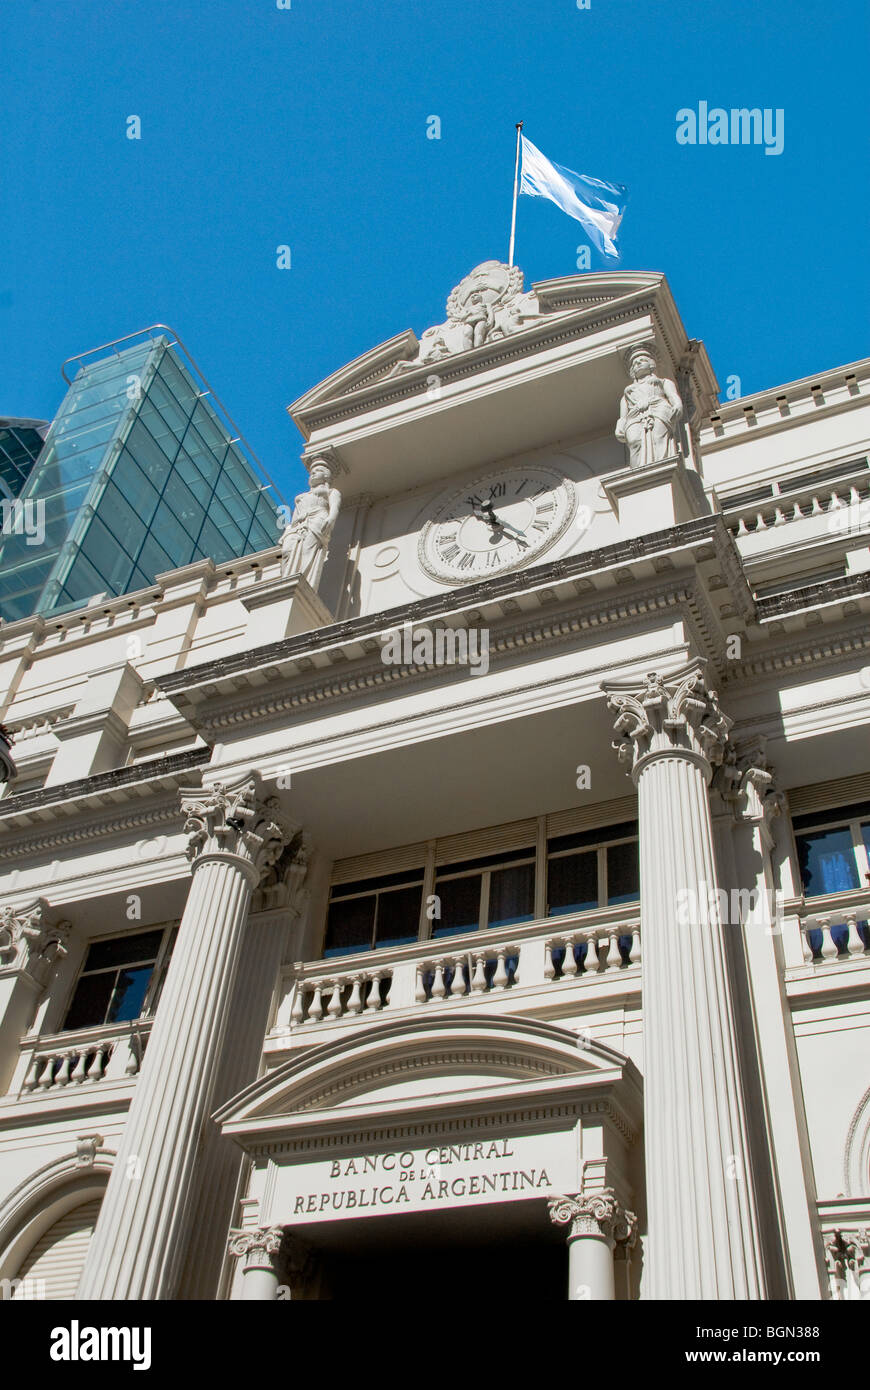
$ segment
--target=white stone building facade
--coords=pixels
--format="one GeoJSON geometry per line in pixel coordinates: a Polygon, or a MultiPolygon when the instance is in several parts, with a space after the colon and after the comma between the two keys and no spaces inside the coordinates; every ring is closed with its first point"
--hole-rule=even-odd
{"type": "Polygon", "coordinates": [[[688,338],[664,277],[646,272],[578,275],[523,288],[520,273],[488,261],[451,293],[445,325],[395,337],[335,373],[291,407],[313,478],[283,545],[218,568],[207,560],[163,575],[146,591],[0,627],[1,716],[11,739],[0,818],[0,1284],[6,1297],[130,1299],[334,1299],[459,1294],[477,1288],[552,1299],[854,1299],[870,1295],[870,738],[870,360],[723,404],[704,345],[688,338]]]}

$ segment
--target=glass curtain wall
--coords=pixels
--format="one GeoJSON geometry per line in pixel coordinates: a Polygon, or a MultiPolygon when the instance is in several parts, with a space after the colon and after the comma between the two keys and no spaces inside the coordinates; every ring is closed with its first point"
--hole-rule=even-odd
{"type": "Polygon", "coordinates": [[[269,547],[277,542],[276,499],[265,492],[258,475],[165,337],[133,345],[79,371],[48,434],[43,453],[20,497],[43,510],[44,537],[36,544],[30,534],[3,535],[0,545],[0,613],[7,620],[71,608],[103,595],[114,596],[146,587],[161,573],[207,557],[219,563],[269,547]]]}

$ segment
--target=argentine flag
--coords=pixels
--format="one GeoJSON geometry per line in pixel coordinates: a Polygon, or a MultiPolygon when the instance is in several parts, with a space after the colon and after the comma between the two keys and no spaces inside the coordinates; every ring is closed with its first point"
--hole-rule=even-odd
{"type": "Polygon", "coordinates": [[[620,185],[613,185],[575,172],[551,162],[523,135],[522,140],[522,177],[519,193],[548,198],[582,225],[600,253],[618,257],[615,239],[627,199],[627,189],[620,185]]]}

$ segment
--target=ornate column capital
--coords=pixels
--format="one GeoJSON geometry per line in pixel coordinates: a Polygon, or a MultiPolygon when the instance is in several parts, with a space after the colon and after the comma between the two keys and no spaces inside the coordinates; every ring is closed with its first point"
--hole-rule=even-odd
{"type": "Polygon", "coordinates": [[[230,1255],[237,1258],[244,1258],[246,1266],[271,1261],[280,1253],[285,1234],[284,1227],[277,1225],[247,1230],[231,1230],[229,1235],[228,1250],[230,1255]]]}
{"type": "Polygon", "coordinates": [[[204,861],[215,858],[233,858],[245,868],[254,888],[273,865],[299,828],[283,811],[277,797],[262,798],[260,779],[256,773],[248,773],[233,784],[216,783],[210,787],[181,790],[181,805],[185,816],[184,831],[189,837],[187,856],[195,869],[204,861]]]}
{"type": "Polygon", "coordinates": [[[261,1268],[271,1268],[277,1277],[288,1284],[292,1290],[308,1277],[313,1267],[314,1257],[311,1247],[288,1229],[279,1225],[273,1225],[244,1230],[234,1229],[229,1232],[228,1251],[231,1256],[244,1259],[244,1271],[261,1268]]]}
{"type": "Polygon", "coordinates": [[[607,1240],[611,1246],[617,1243],[633,1246],[637,1236],[637,1219],[635,1214],[625,1209],[612,1188],[605,1188],[596,1192],[554,1197],[548,1200],[550,1218],[556,1225],[570,1225],[567,1237],[569,1242],[584,1236],[598,1237],[607,1240]]]}
{"type": "Polygon", "coordinates": [[[677,756],[701,764],[709,782],[713,766],[722,762],[733,721],[721,711],[716,691],[708,687],[706,680],[706,660],[698,659],[665,676],[650,672],[641,686],[633,682],[607,682],[602,685],[609,709],[617,714],[614,726],[618,739],[613,744],[621,761],[629,764],[629,772],[636,784],[643,767],[656,757],[677,756]]]}
{"type": "Polygon", "coordinates": [[[43,988],[48,984],[54,967],[67,953],[67,943],[71,927],[70,922],[54,918],[46,900],[39,898],[25,907],[0,907],[0,967],[11,967],[30,977],[33,982],[43,988]]]}
{"type": "Polygon", "coordinates": [[[766,758],[766,739],[762,734],[736,744],[731,741],[726,748],[718,778],[720,796],[729,806],[736,822],[761,825],[769,835],[771,821],[782,812],[783,795],[775,787],[775,771],[766,758]]]}

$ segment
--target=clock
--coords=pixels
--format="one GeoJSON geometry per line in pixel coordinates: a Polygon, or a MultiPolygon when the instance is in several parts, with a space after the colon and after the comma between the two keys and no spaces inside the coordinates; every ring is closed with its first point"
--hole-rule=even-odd
{"type": "Polygon", "coordinates": [[[512,467],[478,478],[439,498],[419,538],[418,555],[421,567],[432,579],[451,584],[467,583],[528,565],[553,545],[565,531],[577,512],[574,484],[552,469],[540,467],[512,467]]]}

